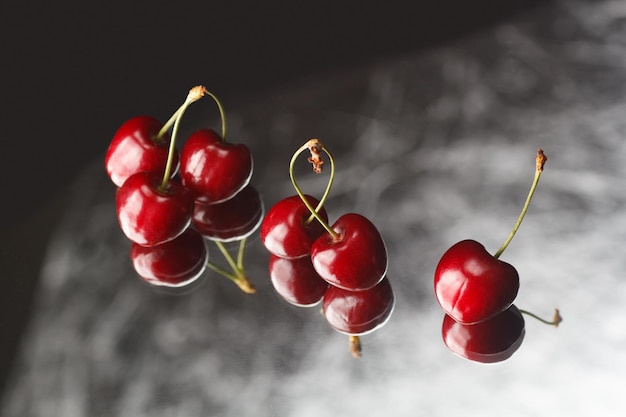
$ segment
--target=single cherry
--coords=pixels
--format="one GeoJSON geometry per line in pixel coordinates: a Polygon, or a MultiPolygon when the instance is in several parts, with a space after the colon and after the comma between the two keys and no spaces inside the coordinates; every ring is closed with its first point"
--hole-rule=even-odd
{"type": "MultiPolygon", "coordinates": [[[[105,161],[106,172],[117,187],[121,187],[128,177],[140,171],[163,173],[165,169],[168,157],[168,150],[170,142],[170,135],[166,132],[162,132],[163,124],[155,118],[150,116],[138,116],[125,121],[115,134],[106,152],[105,161]]],[[[178,165],[179,156],[177,151],[173,156],[174,167],[178,165]]]]}
{"type": "Polygon", "coordinates": [[[466,324],[476,323],[490,318],[507,309],[514,301],[518,293],[520,281],[516,269],[511,265],[496,258],[489,253],[482,244],[473,240],[464,240],[455,244],[444,253],[437,266],[435,273],[435,291],[437,299],[444,311],[458,322],[466,324]]]}
{"type": "Polygon", "coordinates": [[[286,259],[270,254],[269,269],[271,281],[277,293],[288,302],[297,306],[307,307],[316,305],[320,302],[329,285],[316,272],[312,265],[310,257],[306,256],[294,259],[286,259]]]}
{"type": "Polygon", "coordinates": [[[384,241],[377,229],[369,220],[360,214],[352,213],[347,213],[338,218],[331,228],[335,232],[334,236],[326,232],[313,243],[311,250],[311,257],[315,269],[321,277],[333,286],[353,291],[362,291],[373,287],[382,280],[387,270],[388,257],[384,241]]]}
{"type": "Polygon", "coordinates": [[[131,241],[143,246],[153,246],[164,243],[175,238],[183,233],[190,224],[193,207],[193,199],[188,190],[177,181],[172,178],[163,185],[161,175],[143,171],[130,176],[117,191],[116,198],[116,204],[117,216],[122,230],[131,241]]]}
{"type": "Polygon", "coordinates": [[[525,332],[525,322],[521,312],[515,305],[511,305],[509,308],[486,320],[479,323],[470,325],[457,322],[449,315],[445,315],[442,326],[442,336],[445,344],[450,350],[458,355],[470,360],[483,363],[492,363],[504,361],[512,356],[519,348],[524,340],[525,332]]]}
{"type": "Polygon", "coordinates": [[[156,286],[179,287],[187,285],[199,278],[205,270],[208,262],[208,251],[203,237],[196,231],[189,228],[179,236],[165,243],[150,247],[142,246],[133,242],[130,254],[133,265],[139,276],[149,283],[156,286]]]}
{"type": "Polygon", "coordinates": [[[201,129],[192,134],[186,141],[181,150],[180,163],[180,174],[183,184],[190,189],[196,200],[208,203],[216,203],[224,201],[234,196],[248,184],[252,174],[253,168],[252,156],[248,147],[243,144],[234,144],[227,142],[215,131],[208,129],[201,129]]]}
{"type": "Polygon", "coordinates": [[[500,248],[493,256],[489,254],[483,245],[473,240],[464,240],[455,244],[444,253],[436,268],[434,276],[434,289],[437,300],[446,313],[459,323],[466,324],[478,323],[491,318],[505,310],[512,304],[516,297],[519,289],[519,275],[513,266],[498,259],[508,246],[518,229],[527,211],[547,159],[542,150],[538,149],[536,157],[536,166],[534,179],[521,213],[508,237],[500,248]]]}
{"type": "MultiPolygon", "coordinates": [[[[273,205],[266,215],[261,225],[260,236],[262,242],[269,252],[277,256],[291,259],[310,255],[312,243],[326,231],[316,219],[311,218],[311,212],[303,202],[300,196],[295,195],[283,199],[273,205]]],[[[314,207],[318,205],[320,201],[309,195],[305,195],[306,200],[314,207]]],[[[318,210],[318,215],[326,221],[329,221],[326,211],[323,207],[318,210]]]]}
{"type": "Polygon", "coordinates": [[[233,197],[220,203],[207,204],[196,200],[191,224],[204,236],[208,239],[226,241],[240,240],[249,236],[257,230],[263,218],[263,206],[260,194],[252,185],[248,185],[233,197]]]}
{"type": "Polygon", "coordinates": [[[324,316],[332,328],[339,332],[353,336],[363,335],[371,332],[385,324],[391,315],[395,304],[395,297],[389,281],[386,277],[376,285],[368,290],[360,291],[351,291],[332,286],[327,289],[323,297],[322,306],[324,316]]]}

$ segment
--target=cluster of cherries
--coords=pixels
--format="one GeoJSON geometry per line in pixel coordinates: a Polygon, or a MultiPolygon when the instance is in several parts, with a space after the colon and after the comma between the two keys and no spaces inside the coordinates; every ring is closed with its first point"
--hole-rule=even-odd
{"type": "MultiPolygon", "coordinates": [[[[394,308],[395,298],[387,273],[388,257],[384,240],[372,222],[358,213],[344,213],[330,226],[324,205],[334,180],[335,168],[333,157],[318,139],[310,139],[293,154],[289,167],[290,178],[296,194],[278,201],[265,215],[261,195],[250,183],[253,170],[252,156],[246,145],[226,142],[226,118],[220,101],[202,85],[191,89],[186,99],[165,124],[150,116],[139,116],[126,120],[114,135],[105,157],[106,171],[116,187],[116,211],[121,229],[132,243],[130,253],[133,266],[139,276],[153,286],[181,288],[197,281],[208,268],[230,279],[245,293],[255,293],[255,288],[245,274],[243,262],[246,239],[260,227],[260,239],[269,253],[269,274],[272,285],[283,299],[296,306],[309,307],[321,304],[323,316],[333,329],[349,336],[350,350],[356,358],[361,355],[361,336],[376,330],[387,322],[394,308]],[[178,152],[176,138],[182,116],[189,105],[207,95],[211,96],[219,108],[222,125],[221,135],[210,129],[196,130],[186,140],[178,152]],[[314,173],[321,174],[324,153],[330,162],[330,178],[320,200],[302,192],[294,177],[294,166],[298,157],[308,149],[314,173]],[[230,268],[226,269],[209,260],[209,241],[217,246],[230,268]],[[226,246],[227,242],[239,242],[236,260],[226,246]]],[[[435,295],[445,313],[442,328],[443,343],[453,352],[472,361],[487,363],[503,361],[517,351],[525,336],[524,313],[555,327],[562,321],[557,309],[551,322],[514,306],[520,283],[519,275],[513,266],[499,259],[517,231],[526,213],[547,159],[540,148],[536,157],[535,177],[520,216],[505,243],[493,256],[476,240],[463,240],[450,247],[440,259],[434,274],[435,295]]]]}
{"type": "Polygon", "coordinates": [[[360,336],[371,332],[386,323],[393,310],[395,299],[389,280],[386,276],[388,259],[385,243],[380,233],[371,221],[358,213],[347,213],[340,216],[330,227],[327,213],[323,206],[332,184],[334,176],[334,162],[331,154],[318,139],[311,139],[296,151],[291,160],[289,172],[296,194],[278,201],[267,213],[261,225],[260,236],[264,245],[270,253],[269,268],[271,281],[277,293],[288,302],[297,306],[314,306],[321,302],[323,315],[332,328],[341,333],[349,335],[351,351],[356,358],[361,354],[360,336]],[[322,152],[327,155],[331,163],[330,178],[323,196],[320,200],[303,193],[294,178],[294,164],[298,156],[307,149],[311,155],[308,159],[316,173],[322,173],[322,152]]]}
{"type": "Polygon", "coordinates": [[[226,124],[223,109],[218,99],[203,86],[197,86],[190,90],[186,100],[165,124],[150,116],[138,116],[125,121],[115,134],[105,155],[105,164],[108,175],[116,186],[116,211],[121,229],[132,243],[130,253],[133,266],[139,276],[152,285],[167,287],[182,287],[196,281],[208,267],[229,278],[248,294],[256,291],[244,273],[243,254],[246,238],[258,228],[263,216],[263,204],[258,191],[250,184],[253,168],[252,154],[245,145],[225,142],[226,124]],[[210,95],[218,105],[222,121],[222,135],[210,129],[199,129],[189,136],[179,152],[175,145],[178,128],[183,115],[188,106],[206,95],[210,95]],[[232,272],[209,261],[208,241],[214,241],[230,265],[232,272]],[[240,241],[237,260],[233,259],[225,246],[230,241],[240,241]]]}
{"type": "Polygon", "coordinates": [[[442,328],[443,341],[451,351],[470,360],[485,363],[499,362],[508,359],[521,345],[525,335],[525,323],[522,313],[527,314],[545,323],[557,326],[561,320],[558,308],[552,321],[544,320],[529,312],[517,308],[513,303],[518,294],[520,282],[518,273],[512,265],[498,259],[517,231],[526,213],[547,159],[540,148],[536,157],[536,167],[534,180],[522,211],[511,233],[500,249],[492,256],[481,243],[474,240],[463,240],[450,247],[441,258],[436,268],[434,276],[434,286],[436,298],[445,312],[442,328]]]}

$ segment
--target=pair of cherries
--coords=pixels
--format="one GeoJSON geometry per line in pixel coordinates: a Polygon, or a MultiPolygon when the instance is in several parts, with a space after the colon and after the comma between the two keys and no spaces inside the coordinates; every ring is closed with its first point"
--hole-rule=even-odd
{"type": "Polygon", "coordinates": [[[434,274],[434,286],[436,298],[445,312],[442,328],[442,336],[445,344],[453,352],[472,361],[487,363],[498,362],[508,359],[521,345],[525,335],[525,323],[522,313],[527,313],[540,320],[557,326],[561,320],[557,309],[553,322],[548,322],[518,308],[513,304],[519,291],[520,279],[517,270],[510,264],[499,259],[517,231],[526,213],[547,159],[540,148],[536,157],[536,167],[534,180],[523,209],[513,229],[505,242],[495,255],[491,255],[482,244],[474,240],[464,240],[455,244],[446,251],[439,261],[434,274]]]}
{"type": "Polygon", "coordinates": [[[280,200],[269,210],[262,223],[260,233],[261,240],[270,253],[269,268],[271,281],[277,293],[288,302],[297,306],[314,306],[321,302],[323,315],[333,329],[350,336],[351,350],[354,356],[360,356],[361,349],[359,336],[369,333],[383,325],[391,315],[394,305],[394,296],[389,280],[386,276],[388,257],[384,241],[374,224],[365,217],[356,213],[347,213],[341,216],[330,226],[323,204],[330,190],[334,176],[334,162],[330,153],[317,139],[312,139],[297,150],[292,157],[289,173],[297,194],[280,200]],[[326,153],[331,163],[331,174],[325,193],[320,200],[302,193],[293,175],[293,168],[296,158],[307,149],[311,154],[310,160],[316,173],[320,173],[322,164],[321,152],[326,153]]]}
{"type": "Polygon", "coordinates": [[[208,266],[234,280],[246,292],[255,292],[243,274],[243,266],[226,257],[234,268],[232,274],[209,262],[207,240],[213,240],[227,257],[223,243],[234,240],[242,241],[259,227],[263,214],[262,202],[258,191],[249,184],[253,169],[252,155],[244,144],[232,144],[225,141],[225,116],[219,100],[202,86],[192,88],[183,104],[165,124],[150,116],[140,116],[129,119],[115,133],[105,156],[105,164],[108,175],[116,186],[116,211],[120,226],[125,235],[133,242],[130,255],[136,272],[146,281],[153,285],[169,287],[181,287],[197,280],[208,266]],[[222,136],[209,129],[198,130],[187,138],[180,152],[175,147],[176,134],[183,114],[188,106],[208,93],[218,104],[222,118],[222,136]],[[169,130],[173,123],[173,130],[170,137],[169,130]]]}

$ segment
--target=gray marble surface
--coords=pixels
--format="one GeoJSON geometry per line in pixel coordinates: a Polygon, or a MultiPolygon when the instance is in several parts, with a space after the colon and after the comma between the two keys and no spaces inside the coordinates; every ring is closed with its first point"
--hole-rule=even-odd
{"type": "MultiPolygon", "coordinates": [[[[247,296],[223,278],[210,273],[190,290],[174,294],[152,289],[135,277],[128,256],[129,245],[116,224],[113,189],[99,160],[76,182],[69,209],[50,243],[36,303],[36,311],[25,338],[0,411],[3,417],[32,416],[343,416],[347,415],[448,416],[461,412],[467,416],[623,416],[622,394],[626,372],[626,260],[622,246],[626,235],[626,145],[626,2],[562,1],[453,44],[360,69],[284,87],[271,96],[249,103],[227,104],[230,140],[248,144],[256,157],[253,182],[262,193],[267,207],[292,192],[287,171],[290,154],[310,137],[319,137],[335,155],[338,173],[327,207],[331,220],[350,210],[364,214],[376,224],[386,240],[390,256],[389,275],[398,300],[391,320],[382,329],[363,337],[364,357],[355,361],[347,351],[347,338],[330,329],[316,309],[295,308],[278,298],[269,282],[266,253],[257,236],[251,239],[246,253],[247,270],[259,292],[247,296]],[[456,241],[473,237],[494,252],[506,237],[520,211],[532,179],[536,147],[542,147],[550,158],[527,218],[502,259],[515,265],[522,279],[517,305],[547,317],[558,306],[565,320],[557,330],[527,318],[525,342],[508,362],[482,366],[459,358],[446,349],[439,334],[443,315],[433,296],[432,273],[441,254],[456,241]]],[[[208,105],[197,104],[183,131],[215,123],[208,105]]],[[[297,174],[305,191],[320,195],[325,180],[302,171],[297,174]]]]}

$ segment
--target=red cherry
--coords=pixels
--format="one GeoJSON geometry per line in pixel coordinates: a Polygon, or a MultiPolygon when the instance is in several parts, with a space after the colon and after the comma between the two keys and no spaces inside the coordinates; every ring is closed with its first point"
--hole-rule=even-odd
{"type": "Polygon", "coordinates": [[[311,250],[311,257],[314,266],[319,275],[333,286],[353,291],[359,291],[371,288],[382,280],[387,270],[387,253],[384,241],[377,229],[368,219],[361,215],[354,213],[343,214],[331,227],[338,234],[338,239],[334,239],[329,233],[324,233],[313,244],[311,250]]]}
{"type": "Polygon", "coordinates": [[[455,244],[444,253],[437,266],[434,277],[434,284],[436,297],[444,311],[456,321],[465,324],[477,323],[488,319],[507,309],[516,298],[519,288],[519,275],[513,266],[496,258],[487,252],[483,245],[473,240],[465,240],[455,244]]]}
{"type": "Polygon", "coordinates": [[[131,250],[131,258],[134,268],[141,277],[150,284],[158,286],[179,287],[189,284],[201,276],[205,269],[208,261],[208,251],[204,240],[198,232],[192,229],[187,229],[184,233],[172,240],[162,244],[151,247],[146,247],[133,243],[131,250]]]}
{"type": "Polygon", "coordinates": [[[192,218],[192,224],[202,235],[211,240],[229,241],[240,240],[252,234],[260,225],[263,215],[263,206],[260,194],[253,186],[248,185],[233,197],[221,203],[208,204],[196,201],[192,218]]]}
{"type": "MultiPolygon", "coordinates": [[[[311,254],[311,244],[326,231],[316,219],[307,224],[306,222],[312,214],[297,194],[283,199],[276,203],[267,213],[261,225],[260,238],[269,252],[280,257],[293,259],[311,254]]],[[[312,196],[304,195],[308,202],[315,208],[320,202],[312,196]]],[[[329,218],[323,206],[318,213],[325,222],[329,218]]]]}
{"type": "Polygon", "coordinates": [[[193,199],[188,190],[175,180],[168,181],[164,189],[161,188],[162,177],[156,173],[140,172],[129,177],[125,183],[118,189],[116,197],[116,206],[118,219],[122,230],[131,241],[144,246],[154,246],[171,240],[183,233],[190,223],[193,206],[193,199]]]}
{"type": "Polygon", "coordinates": [[[219,134],[209,129],[201,129],[192,134],[185,142],[181,151],[181,166],[180,173],[183,184],[190,189],[196,200],[208,203],[217,203],[229,199],[245,187],[249,182],[253,169],[252,157],[248,147],[242,144],[232,144],[224,141],[219,134]]]}
{"type": "Polygon", "coordinates": [[[385,278],[375,286],[365,291],[351,291],[332,286],[327,289],[322,301],[323,314],[330,325],[339,332],[351,335],[361,335],[371,332],[385,324],[391,315],[396,301],[389,279],[385,278]]]}
{"type": "Polygon", "coordinates": [[[329,285],[317,274],[312,265],[310,257],[306,256],[295,259],[287,259],[278,257],[274,255],[270,255],[269,268],[271,281],[276,291],[280,295],[288,302],[294,305],[305,307],[316,305],[322,298],[329,285]]]}
{"type": "Polygon", "coordinates": [[[514,304],[509,308],[489,319],[476,324],[469,325],[456,322],[451,316],[445,315],[442,327],[442,336],[445,344],[451,351],[469,360],[484,363],[492,363],[507,360],[521,345],[525,335],[525,322],[521,313],[514,304]]]}
{"type": "MultiPolygon", "coordinates": [[[[115,185],[121,187],[128,177],[140,171],[148,171],[163,174],[167,163],[170,136],[166,133],[160,137],[157,136],[164,124],[150,116],[138,116],[127,121],[118,129],[109,146],[105,158],[105,166],[108,174],[115,185]]],[[[173,156],[173,165],[177,166],[179,158],[177,151],[173,156]]]]}

